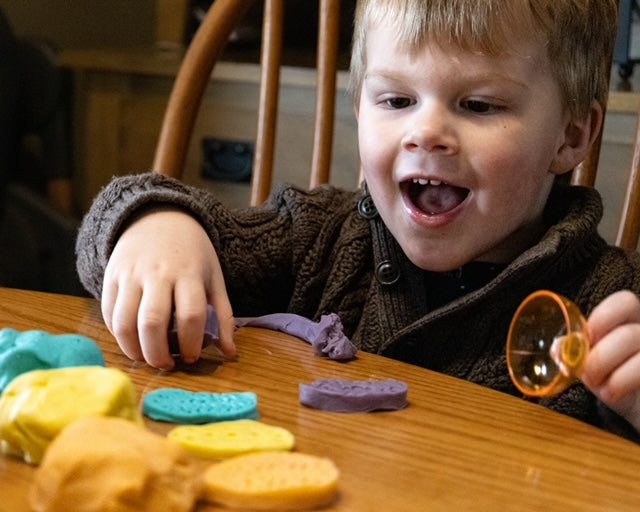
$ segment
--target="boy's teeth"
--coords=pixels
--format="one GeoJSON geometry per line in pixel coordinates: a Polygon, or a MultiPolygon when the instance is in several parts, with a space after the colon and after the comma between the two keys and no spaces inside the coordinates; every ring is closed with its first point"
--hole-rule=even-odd
{"type": "Polygon", "coordinates": [[[414,178],[412,179],[413,183],[418,184],[422,186],[427,185],[437,186],[442,184],[442,181],[438,180],[431,180],[420,178],[414,178]]]}

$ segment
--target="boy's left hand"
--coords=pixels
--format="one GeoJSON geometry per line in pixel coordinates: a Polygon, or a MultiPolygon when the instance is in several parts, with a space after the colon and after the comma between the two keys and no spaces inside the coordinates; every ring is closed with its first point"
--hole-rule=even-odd
{"type": "Polygon", "coordinates": [[[592,346],[581,379],[588,388],[613,410],[625,418],[640,432],[640,298],[630,291],[620,291],[609,296],[593,310],[587,321],[592,346]]]}

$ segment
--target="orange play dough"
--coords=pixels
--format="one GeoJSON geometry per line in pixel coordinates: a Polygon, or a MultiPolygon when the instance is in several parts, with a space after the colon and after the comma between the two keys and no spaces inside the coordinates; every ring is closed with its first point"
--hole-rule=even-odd
{"type": "Polygon", "coordinates": [[[213,465],[204,473],[205,497],[208,501],[229,507],[253,510],[275,510],[279,511],[306,510],[328,505],[335,500],[338,488],[339,471],[330,459],[297,452],[259,452],[234,457],[213,465]]]}
{"type": "Polygon", "coordinates": [[[41,464],[36,472],[30,495],[31,506],[35,512],[188,512],[193,510],[201,490],[201,481],[193,462],[178,445],[130,421],[113,417],[91,417],[78,420],[65,429],[50,446],[41,464]]]}

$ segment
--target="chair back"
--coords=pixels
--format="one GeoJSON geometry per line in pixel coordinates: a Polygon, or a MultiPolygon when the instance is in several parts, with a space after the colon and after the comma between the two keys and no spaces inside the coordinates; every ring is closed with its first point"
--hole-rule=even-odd
{"type": "MultiPolygon", "coordinates": [[[[221,55],[232,31],[253,4],[254,0],[215,0],[189,46],[174,85],[165,114],[153,165],[154,171],[181,179],[191,136],[202,97],[215,64],[221,55]]],[[[260,205],[267,197],[272,185],[283,39],[284,0],[265,0],[262,36],[260,91],[258,119],[250,197],[250,205],[260,205]]],[[[310,188],[329,181],[333,138],[340,17],[340,0],[319,0],[318,50],[317,65],[318,76],[312,160],[309,183],[310,188]]]]}
{"type": "MultiPolygon", "coordinates": [[[[633,144],[632,156],[623,197],[622,206],[614,243],[618,246],[631,250],[637,250],[640,236],[640,95],[636,93],[622,93],[613,91],[610,96],[607,108],[607,114],[634,113],[637,117],[636,129],[633,144]]],[[[601,130],[587,158],[573,171],[571,184],[592,187],[596,187],[596,180],[602,145],[603,134],[601,130]]]]}

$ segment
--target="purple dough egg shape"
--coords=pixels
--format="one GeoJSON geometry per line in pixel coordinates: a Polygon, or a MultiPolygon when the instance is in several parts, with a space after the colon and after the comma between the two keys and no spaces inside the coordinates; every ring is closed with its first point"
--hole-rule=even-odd
{"type": "Polygon", "coordinates": [[[351,413],[368,412],[380,410],[398,410],[406,407],[408,386],[404,382],[392,379],[377,381],[373,380],[363,381],[353,381],[341,379],[322,379],[309,384],[300,384],[300,402],[309,407],[326,411],[345,413],[351,413]]]}

